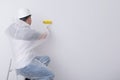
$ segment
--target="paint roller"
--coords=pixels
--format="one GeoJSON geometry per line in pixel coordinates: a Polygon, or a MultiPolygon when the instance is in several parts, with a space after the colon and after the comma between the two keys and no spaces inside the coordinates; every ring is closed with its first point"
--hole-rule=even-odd
{"type": "Polygon", "coordinates": [[[43,24],[50,25],[52,24],[52,20],[43,20],[43,24]]]}

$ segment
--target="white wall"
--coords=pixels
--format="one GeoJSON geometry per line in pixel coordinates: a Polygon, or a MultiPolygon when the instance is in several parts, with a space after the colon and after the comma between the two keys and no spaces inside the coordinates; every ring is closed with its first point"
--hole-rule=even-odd
{"type": "MultiPolygon", "coordinates": [[[[33,15],[33,26],[37,26],[42,25],[40,21],[43,19],[52,19],[54,23],[51,27],[52,33],[52,34],[48,42],[45,43],[40,50],[40,54],[46,54],[50,56],[52,60],[50,66],[53,71],[56,75],[55,80],[120,80],[120,4],[119,6],[120,2],[119,0],[18,0],[0,0],[0,28],[1,26],[0,33],[0,54],[1,52],[0,59],[0,80],[5,80],[8,67],[9,63],[10,55],[12,54],[10,46],[7,39],[4,34],[4,30],[8,25],[14,21],[14,16],[16,15],[16,11],[20,8],[28,8],[32,11],[33,15]]],[[[12,77],[11,80],[15,80],[14,77],[16,75],[9,75],[12,77]]]]}

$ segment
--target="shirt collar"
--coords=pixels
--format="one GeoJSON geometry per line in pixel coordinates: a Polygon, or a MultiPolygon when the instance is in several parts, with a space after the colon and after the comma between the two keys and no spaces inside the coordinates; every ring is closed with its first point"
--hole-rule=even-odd
{"type": "Polygon", "coordinates": [[[31,26],[27,23],[21,20],[18,20],[18,24],[19,22],[21,26],[24,26],[29,27],[31,26]]]}

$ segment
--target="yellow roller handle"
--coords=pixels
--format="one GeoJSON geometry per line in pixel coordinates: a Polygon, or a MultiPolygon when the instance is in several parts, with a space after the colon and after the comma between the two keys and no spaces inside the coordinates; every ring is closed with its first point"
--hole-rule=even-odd
{"type": "Polygon", "coordinates": [[[43,23],[46,24],[52,24],[52,20],[43,20],[43,23]]]}

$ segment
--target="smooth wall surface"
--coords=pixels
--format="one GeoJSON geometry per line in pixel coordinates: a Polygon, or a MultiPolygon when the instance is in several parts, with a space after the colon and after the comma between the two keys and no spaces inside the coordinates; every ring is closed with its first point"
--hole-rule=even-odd
{"type": "MultiPolygon", "coordinates": [[[[33,22],[32,26],[33,28],[37,28],[42,27],[42,25],[41,21],[44,19],[49,19],[53,20],[53,24],[51,27],[51,35],[46,43],[43,44],[39,49],[39,55],[49,55],[51,58],[51,62],[49,67],[50,67],[55,74],[56,75],[55,80],[120,80],[120,4],[119,6],[120,2],[119,0],[0,0],[0,33],[0,80],[6,80],[7,72],[12,52],[11,47],[7,38],[4,33],[5,28],[7,28],[9,24],[11,24],[14,20],[16,16],[16,13],[19,8],[28,8],[31,10],[32,14],[33,22]]],[[[10,75],[10,80],[15,80],[15,74],[12,72],[10,75]]]]}

